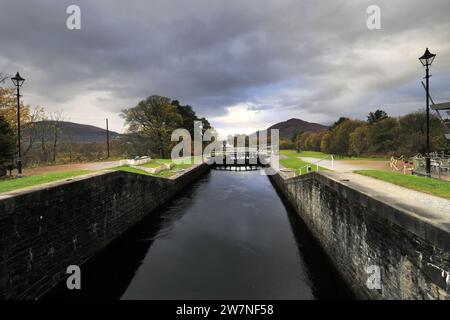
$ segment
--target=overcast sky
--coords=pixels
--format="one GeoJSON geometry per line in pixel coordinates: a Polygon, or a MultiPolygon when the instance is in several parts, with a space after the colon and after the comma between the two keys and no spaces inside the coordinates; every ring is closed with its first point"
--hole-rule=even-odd
{"type": "Polygon", "coordinates": [[[424,92],[419,83],[425,72],[417,59],[427,47],[438,55],[432,67],[432,97],[439,102],[450,101],[450,0],[370,0],[347,1],[331,0],[226,0],[221,1],[165,0],[92,1],[38,0],[0,0],[0,72],[12,75],[18,70],[26,80],[23,88],[24,102],[33,106],[40,105],[52,111],[63,110],[71,121],[103,126],[107,116],[113,129],[122,133],[125,129],[119,114],[122,109],[135,106],[139,100],[153,94],[164,95],[193,106],[199,115],[207,117],[223,135],[234,132],[247,133],[293,117],[326,124],[333,122],[339,116],[362,118],[370,111],[381,108],[394,115],[404,114],[424,106],[424,92]],[[81,30],[68,30],[66,26],[66,9],[71,3],[81,7],[81,30]],[[381,30],[369,30],[366,25],[368,6],[373,4],[381,8],[381,30]]]}

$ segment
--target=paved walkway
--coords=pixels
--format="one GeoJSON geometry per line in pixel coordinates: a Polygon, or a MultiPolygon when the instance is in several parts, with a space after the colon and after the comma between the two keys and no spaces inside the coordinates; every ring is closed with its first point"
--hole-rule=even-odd
{"type": "MultiPolygon", "coordinates": [[[[380,162],[378,161],[369,161],[365,164],[356,163],[354,164],[349,161],[339,161],[334,161],[334,171],[339,174],[338,179],[345,182],[349,182],[365,188],[368,193],[372,193],[382,197],[388,199],[392,202],[397,203],[407,204],[408,208],[414,212],[427,212],[427,215],[433,216],[433,221],[436,221],[436,218],[443,218],[442,214],[447,215],[443,221],[448,222],[450,214],[450,200],[399,186],[391,183],[365,176],[354,173],[351,171],[358,170],[373,169],[372,162],[380,162]]],[[[322,160],[318,165],[331,170],[331,160],[322,160]]],[[[316,158],[301,157],[303,161],[314,163],[321,160],[316,158]]]]}
{"type": "Polygon", "coordinates": [[[450,231],[450,225],[448,225],[450,216],[450,200],[399,186],[391,183],[365,176],[354,173],[342,172],[334,174],[339,181],[350,186],[355,185],[364,189],[366,193],[372,195],[386,199],[389,199],[389,202],[396,204],[412,212],[419,214],[423,217],[425,216],[434,222],[441,222],[447,225],[447,227],[450,231]]]}
{"type": "MultiPolygon", "coordinates": [[[[412,214],[419,216],[433,224],[443,226],[446,230],[450,231],[450,226],[449,222],[450,216],[450,200],[399,186],[391,183],[351,172],[355,170],[374,169],[370,165],[358,164],[353,164],[348,161],[334,161],[334,171],[330,172],[322,171],[322,173],[333,178],[341,183],[365,192],[365,193],[381,200],[386,200],[390,203],[407,210],[412,214]]],[[[323,160],[318,164],[323,167],[331,170],[331,160],[323,160]]],[[[310,163],[314,163],[321,160],[317,158],[301,157],[302,160],[310,163]]],[[[287,177],[291,177],[295,174],[288,169],[283,174],[287,177]]]]}

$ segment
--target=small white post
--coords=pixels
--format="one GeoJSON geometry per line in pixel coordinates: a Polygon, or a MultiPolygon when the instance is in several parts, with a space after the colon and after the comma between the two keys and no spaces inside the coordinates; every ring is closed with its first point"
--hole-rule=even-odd
{"type": "Polygon", "coordinates": [[[335,156],[331,155],[331,169],[334,170],[334,157],[335,156]]]}

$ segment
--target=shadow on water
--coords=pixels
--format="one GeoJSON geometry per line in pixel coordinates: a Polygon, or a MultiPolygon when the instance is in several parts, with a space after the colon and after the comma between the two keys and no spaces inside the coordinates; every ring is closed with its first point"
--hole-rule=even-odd
{"type": "Polygon", "coordinates": [[[123,295],[155,240],[163,236],[169,232],[174,222],[180,219],[190,206],[198,190],[198,186],[204,183],[209,179],[209,175],[207,174],[187,188],[180,192],[176,198],[163,205],[147,216],[82,266],[82,271],[81,284],[82,290],[75,290],[69,291],[66,286],[66,280],[63,281],[55,288],[42,297],[42,299],[57,300],[88,300],[92,299],[113,300],[118,300],[123,295]],[[173,206],[177,207],[177,203],[181,197],[183,200],[183,210],[172,211],[169,216],[165,209],[169,206],[173,206]]]}
{"type": "Polygon", "coordinates": [[[299,254],[303,258],[310,280],[314,283],[313,289],[314,293],[319,300],[353,300],[355,297],[348,286],[338,272],[325,252],[311,232],[292,206],[284,196],[277,188],[274,184],[272,180],[270,180],[276,192],[280,198],[283,204],[286,209],[291,227],[294,234],[299,254]]]}

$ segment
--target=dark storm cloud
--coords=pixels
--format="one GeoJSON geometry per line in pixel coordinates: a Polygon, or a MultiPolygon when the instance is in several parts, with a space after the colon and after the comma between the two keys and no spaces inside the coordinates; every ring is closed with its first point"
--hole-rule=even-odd
{"type": "Polygon", "coordinates": [[[349,115],[362,115],[370,108],[389,103],[389,97],[395,95],[395,88],[402,88],[404,101],[411,103],[420,92],[417,83],[422,71],[418,65],[417,57],[427,45],[439,51],[441,73],[450,73],[450,49],[448,39],[450,3],[446,0],[415,1],[301,1],[295,0],[211,1],[50,1],[0,0],[0,71],[10,73],[20,70],[27,76],[29,94],[48,106],[59,105],[99,92],[97,100],[101,109],[117,112],[122,108],[134,105],[139,99],[155,93],[172,97],[193,105],[203,115],[212,117],[223,115],[227,107],[248,102],[248,110],[258,112],[278,112],[282,110],[294,116],[296,109],[324,115],[324,120],[345,113],[349,115]],[[69,4],[80,5],[82,13],[82,30],[70,32],[65,26],[67,16],[65,12],[69,4]],[[382,30],[370,31],[366,28],[366,7],[377,3],[382,9],[382,30]]]}

